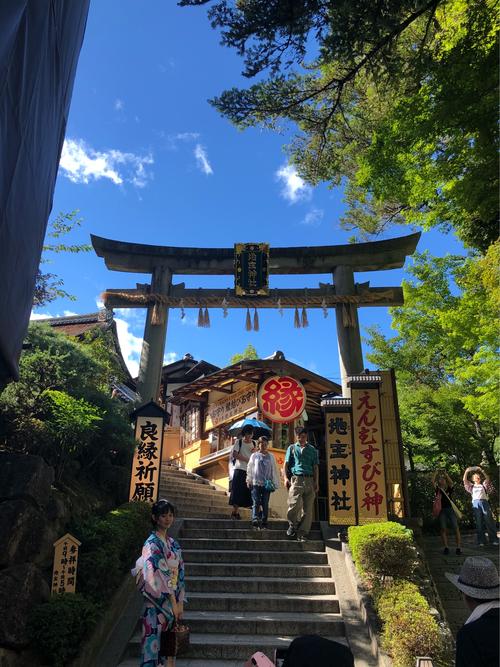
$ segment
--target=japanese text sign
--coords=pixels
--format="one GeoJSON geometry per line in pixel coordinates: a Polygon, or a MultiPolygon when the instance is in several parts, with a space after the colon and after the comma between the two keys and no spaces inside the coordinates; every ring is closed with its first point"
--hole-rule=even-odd
{"type": "Polygon", "coordinates": [[[159,479],[164,420],[162,417],[138,416],[135,428],[135,437],[137,442],[132,463],[132,471],[129,495],[129,500],[154,503],[158,499],[159,489],[159,479]]]}
{"type": "Polygon", "coordinates": [[[255,384],[227,396],[220,400],[210,404],[206,407],[205,416],[205,430],[209,430],[236,418],[257,407],[257,392],[255,384]]]}
{"type": "Polygon", "coordinates": [[[269,419],[273,422],[282,423],[290,422],[299,417],[305,409],[306,403],[306,392],[302,384],[297,380],[288,376],[272,376],[264,381],[261,385],[258,394],[258,401],[259,407],[265,417],[269,419]]]}
{"type": "Polygon", "coordinates": [[[327,448],[328,492],[329,521],[330,525],[354,525],[356,521],[355,476],[352,440],[352,431],[351,414],[346,408],[342,411],[325,411],[325,429],[327,448]]]}
{"type": "Polygon", "coordinates": [[[81,543],[74,537],[71,534],[67,533],[53,544],[55,549],[51,590],[52,594],[67,593],[75,593],[78,558],[78,550],[81,543]]]}
{"type": "Polygon", "coordinates": [[[269,294],[268,275],[269,245],[264,243],[254,244],[246,244],[240,243],[235,245],[234,263],[235,273],[235,292],[236,296],[250,296],[265,295],[269,294]]]}
{"type": "Polygon", "coordinates": [[[379,392],[378,387],[357,387],[351,384],[351,393],[353,420],[354,453],[356,465],[356,479],[358,506],[358,524],[387,521],[387,506],[382,427],[379,392]]]}

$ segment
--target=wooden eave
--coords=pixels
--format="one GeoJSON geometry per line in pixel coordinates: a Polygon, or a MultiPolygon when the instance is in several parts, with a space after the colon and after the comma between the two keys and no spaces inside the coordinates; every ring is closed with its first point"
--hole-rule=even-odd
{"type": "Polygon", "coordinates": [[[341,388],[338,384],[295,364],[286,360],[272,360],[249,360],[237,363],[206,376],[175,390],[169,400],[174,404],[180,404],[187,400],[193,400],[196,395],[201,402],[203,394],[209,391],[220,391],[220,386],[223,382],[227,392],[228,383],[246,382],[259,383],[267,377],[274,375],[290,375],[304,383],[312,411],[314,404],[319,405],[321,396],[328,393],[341,394],[341,388]]]}

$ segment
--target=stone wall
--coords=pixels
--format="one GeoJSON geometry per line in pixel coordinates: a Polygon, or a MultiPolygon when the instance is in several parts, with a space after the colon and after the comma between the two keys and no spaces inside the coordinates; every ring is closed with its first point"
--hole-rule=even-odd
{"type": "Polygon", "coordinates": [[[27,622],[31,608],[35,605],[48,599],[50,594],[49,584],[52,566],[53,544],[60,535],[70,516],[70,509],[67,501],[53,489],[54,471],[41,457],[0,451],[0,667],[20,667],[25,664],[36,664],[26,650],[28,643],[27,622]]]}

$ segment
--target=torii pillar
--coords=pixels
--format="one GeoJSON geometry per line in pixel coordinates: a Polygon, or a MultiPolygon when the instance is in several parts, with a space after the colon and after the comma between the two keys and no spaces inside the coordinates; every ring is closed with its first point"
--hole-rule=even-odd
{"type": "MultiPolygon", "coordinates": [[[[358,308],[353,304],[349,304],[348,308],[343,304],[335,305],[337,335],[342,391],[344,397],[350,397],[350,389],[347,382],[348,377],[360,374],[364,368],[358,313],[358,308]]],[[[336,296],[356,296],[356,291],[353,268],[341,265],[336,267],[333,272],[333,278],[336,296]]]]}
{"type": "MultiPolygon", "coordinates": [[[[137,390],[143,404],[152,401],[157,401],[161,379],[168,321],[169,308],[165,305],[157,304],[148,307],[140,361],[137,390]]],[[[170,291],[172,272],[167,266],[158,266],[153,269],[151,284],[151,292],[167,297],[170,291]]]]}

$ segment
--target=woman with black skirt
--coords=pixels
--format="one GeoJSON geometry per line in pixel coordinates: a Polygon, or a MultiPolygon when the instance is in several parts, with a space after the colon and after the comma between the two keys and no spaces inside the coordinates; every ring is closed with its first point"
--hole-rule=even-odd
{"type": "Polygon", "coordinates": [[[252,504],[251,492],[247,485],[246,480],[247,466],[250,456],[255,448],[255,444],[252,438],[253,434],[253,430],[251,426],[245,426],[242,431],[240,436],[234,445],[230,453],[230,459],[233,461],[234,467],[229,504],[233,506],[233,510],[231,514],[231,518],[240,520],[239,507],[251,508],[252,504]]]}

